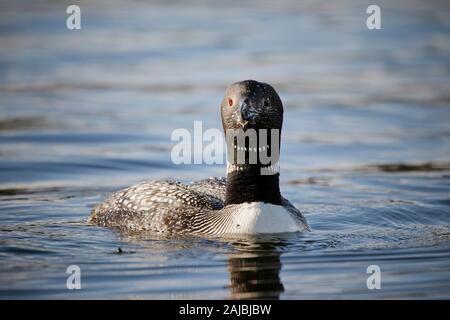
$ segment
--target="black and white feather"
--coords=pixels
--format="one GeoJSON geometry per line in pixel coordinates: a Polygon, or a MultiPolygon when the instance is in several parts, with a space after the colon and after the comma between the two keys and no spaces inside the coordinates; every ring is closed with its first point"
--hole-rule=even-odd
{"type": "Polygon", "coordinates": [[[129,230],[134,231],[148,231],[173,234],[192,233],[215,234],[245,234],[291,232],[309,230],[308,226],[302,214],[287,200],[283,198],[281,206],[256,202],[236,204],[224,206],[226,187],[226,179],[220,178],[210,178],[187,185],[173,181],[153,181],[143,182],[116,192],[109,197],[101,204],[94,208],[88,222],[97,225],[129,230]]]}

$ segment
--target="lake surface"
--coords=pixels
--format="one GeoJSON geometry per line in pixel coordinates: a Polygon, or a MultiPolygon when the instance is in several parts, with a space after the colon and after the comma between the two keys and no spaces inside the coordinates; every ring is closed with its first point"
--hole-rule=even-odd
{"type": "Polygon", "coordinates": [[[377,1],[382,10],[382,30],[366,29],[366,7],[371,3],[363,1],[276,1],[239,2],[219,1],[180,3],[125,1],[81,1],[82,30],[66,30],[66,5],[57,1],[2,1],[0,13],[0,299],[75,299],[84,298],[167,299],[218,299],[267,298],[294,299],[367,299],[450,299],[450,4],[446,1],[377,1]],[[311,233],[232,239],[192,237],[164,238],[149,234],[126,234],[85,224],[91,208],[113,191],[146,179],[174,179],[187,182],[225,174],[224,165],[174,165],[170,159],[172,131],[178,128],[193,129],[194,120],[203,120],[203,128],[221,128],[219,107],[226,85],[247,78],[271,83],[279,92],[285,107],[281,161],[281,187],[283,194],[303,212],[311,227],[311,233]],[[67,269],[71,264],[80,266],[82,290],[66,289],[67,269]],[[368,290],[366,283],[370,264],[381,268],[381,289],[368,290]]]}

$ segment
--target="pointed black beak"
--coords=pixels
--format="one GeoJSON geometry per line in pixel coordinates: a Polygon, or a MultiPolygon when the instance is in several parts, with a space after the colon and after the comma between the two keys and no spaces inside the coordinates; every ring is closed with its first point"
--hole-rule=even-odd
{"type": "Polygon", "coordinates": [[[249,123],[252,119],[251,118],[250,109],[249,100],[250,99],[246,98],[242,100],[239,106],[239,119],[238,117],[239,123],[243,129],[246,129],[249,123]]]}

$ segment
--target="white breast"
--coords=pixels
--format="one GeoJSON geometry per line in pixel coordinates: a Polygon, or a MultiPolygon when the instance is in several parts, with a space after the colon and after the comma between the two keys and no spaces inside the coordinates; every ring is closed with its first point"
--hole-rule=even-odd
{"type": "Polygon", "coordinates": [[[283,206],[270,204],[259,202],[251,202],[234,205],[233,214],[227,219],[226,226],[222,226],[220,233],[233,234],[245,234],[278,233],[305,231],[308,227],[293,217],[283,206]]]}

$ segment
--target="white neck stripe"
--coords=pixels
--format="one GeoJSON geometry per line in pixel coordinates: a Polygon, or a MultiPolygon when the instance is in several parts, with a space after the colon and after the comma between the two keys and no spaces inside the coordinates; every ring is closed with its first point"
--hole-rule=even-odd
{"type": "MultiPolygon", "coordinates": [[[[261,167],[261,175],[272,175],[278,173],[279,173],[280,167],[278,160],[275,164],[265,167],[261,167]]],[[[237,171],[242,171],[242,166],[234,164],[233,164],[227,161],[227,174],[237,171]]]]}

